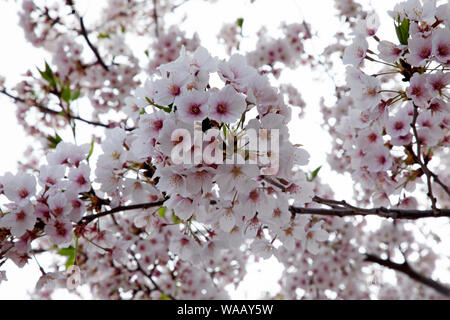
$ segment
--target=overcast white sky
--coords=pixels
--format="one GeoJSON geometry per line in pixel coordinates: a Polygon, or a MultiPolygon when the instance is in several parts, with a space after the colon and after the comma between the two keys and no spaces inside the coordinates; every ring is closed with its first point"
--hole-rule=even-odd
{"type": "MultiPolygon", "coordinates": [[[[241,44],[243,50],[252,48],[255,33],[263,24],[270,30],[276,30],[282,21],[289,22],[302,22],[304,18],[319,35],[308,48],[309,52],[318,53],[328,42],[341,25],[335,17],[334,0],[311,1],[307,0],[257,0],[251,5],[248,0],[220,0],[213,4],[208,4],[201,0],[190,0],[179,9],[171,21],[166,21],[168,25],[182,15],[187,13],[187,19],[181,26],[189,34],[195,31],[199,33],[202,44],[214,55],[223,56],[223,50],[215,38],[224,22],[233,22],[240,17],[245,18],[243,32],[246,37],[241,44]]],[[[286,70],[283,75],[284,82],[290,82],[299,88],[307,105],[307,119],[293,121],[290,126],[293,143],[302,143],[311,154],[310,170],[326,163],[326,155],[330,147],[328,135],[320,128],[321,116],[319,112],[319,101],[321,96],[331,97],[334,88],[330,80],[324,76],[318,81],[306,68],[294,71],[286,70]]],[[[37,66],[42,67],[46,57],[41,50],[35,49],[24,41],[22,29],[18,25],[17,11],[21,1],[0,1],[0,38],[2,42],[0,53],[0,74],[7,77],[7,87],[19,82],[23,73],[29,69],[33,70],[37,66]]],[[[0,176],[9,171],[17,171],[17,164],[29,143],[33,143],[32,139],[26,138],[16,121],[14,104],[5,97],[0,96],[0,176]]],[[[262,291],[276,289],[280,269],[272,259],[271,261],[252,266],[243,286],[233,294],[233,298],[258,298],[262,291]]],[[[0,284],[0,299],[28,298],[27,291],[34,286],[41,273],[31,259],[29,265],[20,270],[9,261],[6,265],[8,282],[0,284]]],[[[326,177],[326,182],[332,185],[338,199],[350,199],[351,182],[330,172],[326,165],[321,172],[321,176],[326,177]]],[[[373,1],[384,23],[380,32],[390,34],[388,39],[393,40],[394,36],[391,22],[385,13],[387,9],[391,9],[397,1],[373,1]]],[[[87,14],[86,21],[95,17],[100,1],[79,0],[75,3],[87,14]]],[[[132,50],[146,50],[140,43],[132,50]]],[[[65,299],[68,295],[62,294],[57,296],[65,299]]],[[[293,119],[298,115],[294,110],[293,119]]]]}

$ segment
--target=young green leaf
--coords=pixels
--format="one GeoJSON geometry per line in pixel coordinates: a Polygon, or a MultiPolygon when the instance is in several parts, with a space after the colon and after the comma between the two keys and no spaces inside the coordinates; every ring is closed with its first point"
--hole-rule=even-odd
{"type": "Polygon", "coordinates": [[[89,161],[89,160],[93,153],[94,145],[94,139],[92,139],[90,146],[90,150],[86,160],[89,161]]]}
{"type": "Polygon", "coordinates": [[[243,18],[238,18],[236,21],[236,25],[240,28],[242,29],[243,24],[244,20],[243,18]]]}
{"type": "Polygon", "coordinates": [[[69,85],[65,86],[64,86],[61,93],[61,97],[66,103],[70,103],[71,99],[71,90],[69,85]]]}
{"type": "Polygon", "coordinates": [[[159,216],[163,218],[165,217],[166,208],[167,207],[163,206],[159,208],[157,212],[159,216]]]}
{"type": "Polygon", "coordinates": [[[55,149],[57,145],[61,142],[62,142],[62,139],[56,132],[54,137],[49,135],[48,137],[47,135],[47,139],[49,143],[48,148],[51,149],[55,149]]]}
{"type": "Polygon", "coordinates": [[[410,23],[409,19],[404,19],[399,25],[395,27],[397,36],[399,40],[400,44],[405,45],[409,44],[408,43],[409,33],[409,29],[410,23]]]}
{"type": "Polygon", "coordinates": [[[43,79],[47,81],[47,82],[52,88],[56,88],[57,79],[54,74],[47,62],[45,62],[45,70],[43,71],[38,68],[37,68],[43,79]]]}
{"type": "Polygon", "coordinates": [[[57,251],[57,254],[64,256],[67,256],[66,266],[66,270],[67,269],[74,264],[76,255],[76,250],[73,246],[69,246],[71,247],[60,249],[61,250],[57,251]]]}
{"type": "Polygon", "coordinates": [[[82,91],[78,90],[76,91],[72,94],[71,99],[73,101],[79,98],[81,92],[82,91]]]}
{"type": "Polygon", "coordinates": [[[311,176],[310,181],[313,181],[317,176],[321,168],[321,166],[317,167],[311,174],[311,176]]]}

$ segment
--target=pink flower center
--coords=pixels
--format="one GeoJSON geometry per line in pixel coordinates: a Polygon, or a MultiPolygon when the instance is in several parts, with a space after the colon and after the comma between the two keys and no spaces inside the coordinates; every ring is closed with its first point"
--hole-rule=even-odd
{"type": "Polygon", "coordinates": [[[426,59],[424,58],[428,58],[431,53],[431,49],[426,47],[422,48],[422,49],[419,55],[420,57],[426,59]]]}
{"type": "Polygon", "coordinates": [[[62,207],[58,207],[53,210],[54,214],[58,216],[62,214],[63,210],[63,209],[62,207]]]}
{"type": "Polygon", "coordinates": [[[29,194],[28,190],[24,189],[19,190],[19,194],[18,192],[20,198],[22,199],[26,198],[29,194]]]}
{"type": "Polygon", "coordinates": [[[404,123],[399,121],[395,122],[394,126],[395,130],[400,130],[404,128],[404,123]]]}
{"type": "Polygon", "coordinates": [[[449,47],[446,45],[439,45],[437,50],[439,55],[442,56],[447,56],[449,53],[449,47]]]}
{"type": "Polygon", "coordinates": [[[384,165],[386,162],[387,161],[385,156],[383,155],[382,155],[377,158],[379,159],[377,159],[379,164],[384,165]]]}
{"type": "Polygon", "coordinates": [[[377,139],[377,135],[374,133],[372,133],[368,135],[368,138],[370,142],[375,142],[377,139]]]}
{"type": "Polygon", "coordinates": [[[176,85],[172,85],[170,88],[170,91],[171,95],[176,96],[178,96],[179,95],[181,90],[179,89],[181,88],[176,85]]]}
{"type": "Polygon", "coordinates": [[[192,105],[191,108],[191,113],[195,115],[198,115],[200,112],[200,105],[196,104],[194,105],[192,105]]]}
{"type": "Polygon", "coordinates": [[[219,114],[225,114],[227,111],[227,105],[223,103],[219,103],[221,104],[218,104],[216,109],[219,114]]]}
{"type": "Polygon", "coordinates": [[[251,200],[256,201],[259,199],[259,195],[258,191],[254,190],[250,192],[249,197],[251,200]]]}
{"type": "Polygon", "coordinates": [[[187,238],[183,238],[180,240],[180,244],[183,246],[185,246],[189,244],[189,240],[187,238]]]}
{"type": "Polygon", "coordinates": [[[16,221],[21,221],[25,220],[26,214],[25,215],[24,211],[20,211],[22,212],[17,213],[16,217],[16,221]]]}
{"type": "Polygon", "coordinates": [[[77,178],[76,182],[80,185],[85,185],[87,181],[86,180],[83,175],[81,175],[77,178]]]}
{"type": "Polygon", "coordinates": [[[412,87],[411,91],[411,95],[418,96],[420,96],[422,93],[421,88],[417,86],[413,87],[412,87]]]}
{"type": "Polygon", "coordinates": [[[281,210],[278,208],[276,208],[273,212],[273,217],[280,217],[281,215],[281,210]]]}
{"type": "Polygon", "coordinates": [[[158,130],[159,131],[163,126],[163,121],[161,120],[155,120],[154,122],[153,120],[153,125],[154,129],[158,130]]]}

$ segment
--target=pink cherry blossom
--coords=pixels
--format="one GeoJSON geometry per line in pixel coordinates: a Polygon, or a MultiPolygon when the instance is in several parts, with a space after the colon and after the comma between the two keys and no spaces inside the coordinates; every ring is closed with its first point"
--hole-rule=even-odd
{"type": "Polygon", "coordinates": [[[210,96],[208,101],[209,109],[209,116],[213,119],[222,122],[232,123],[239,119],[246,107],[245,98],[241,94],[237,93],[235,89],[231,85],[227,85],[219,91],[215,92],[210,96]]]}
{"type": "Polygon", "coordinates": [[[12,235],[16,237],[20,237],[28,230],[32,230],[36,221],[35,213],[32,204],[28,202],[19,207],[14,208],[11,212],[3,216],[0,220],[0,225],[1,227],[10,229],[12,235]]]}
{"type": "Polygon", "coordinates": [[[412,78],[411,77],[410,86],[407,88],[406,93],[413,101],[417,105],[421,107],[425,107],[431,97],[430,91],[427,87],[426,76],[415,73],[412,78]]]}
{"type": "Polygon", "coordinates": [[[366,40],[361,37],[357,37],[359,38],[355,38],[353,43],[345,49],[343,60],[344,64],[350,64],[354,66],[354,67],[358,67],[364,59],[366,55],[366,52],[368,48],[368,44],[366,40]]]}
{"type": "Polygon", "coordinates": [[[176,104],[182,120],[191,121],[200,121],[207,117],[208,113],[208,95],[204,92],[199,91],[195,90],[189,90],[181,94],[181,95],[177,100],[176,104]]]}
{"type": "Polygon", "coordinates": [[[414,66],[422,66],[431,58],[432,50],[432,38],[424,38],[419,35],[416,35],[408,40],[408,47],[410,51],[406,56],[408,62],[414,66]]]}
{"type": "Polygon", "coordinates": [[[438,61],[444,64],[450,64],[450,31],[447,27],[443,29],[439,29],[433,32],[432,41],[432,50],[433,54],[438,61]]]}

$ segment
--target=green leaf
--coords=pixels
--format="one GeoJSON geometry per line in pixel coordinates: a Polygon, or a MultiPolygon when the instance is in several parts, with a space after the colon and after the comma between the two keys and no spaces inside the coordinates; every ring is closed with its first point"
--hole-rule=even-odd
{"type": "Polygon", "coordinates": [[[172,222],[176,224],[182,223],[181,222],[181,221],[175,214],[173,210],[172,211],[172,222]]]}
{"type": "Polygon", "coordinates": [[[163,218],[165,217],[166,208],[167,207],[163,206],[159,208],[157,212],[159,216],[163,218]]]}
{"type": "Polygon", "coordinates": [[[79,98],[79,97],[81,93],[80,89],[79,91],[78,89],[76,92],[75,91],[71,97],[72,102],[73,101],[79,98]]]}
{"type": "Polygon", "coordinates": [[[244,20],[243,18],[238,18],[236,21],[236,25],[240,28],[242,29],[243,24],[244,20]]]}
{"type": "Polygon", "coordinates": [[[144,53],[148,58],[149,56],[149,51],[146,49],[144,52],[144,53]]]}
{"type": "Polygon", "coordinates": [[[400,44],[405,45],[409,44],[408,43],[409,33],[409,29],[410,23],[409,19],[404,19],[399,25],[395,27],[397,36],[399,40],[400,44]]]}
{"type": "Polygon", "coordinates": [[[71,90],[69,85],[65,86],[64,86],[61,93],[61,97],[66,103],[70,103],[71,99],[71,90]]]}
{"type": "Polygon", "coordinates": [[[89,161],[89,160],[92,155],[94,148],[94,140],[93,138],[90,145],[90,149],[89,153],[87,157],[87,161],[89,161]]]}
{"type": "Polygon", "coordinates": [[[99,39],[102,39],[109,38],[109,34],[105,33],[99,33],[98,36],[99,39]]]}
{"type": "Polygon", "coordinates": [[[322,166],[317,167],[313,172],[312,172],[310,177],[307,176],[307,180],[311,182],[312,181],[316,178],[322,166]]]}
{"type": "Polygon", "coordinates": [[[171,300],[166,294],[162,293],[161,292],[160,299],[161,300],[171,300]]]}
{"type": "Polygon", "coordinates": [[[76,250],[73,246],[69,246],[71,247],[60,249],[61,250],[57,251],[57,254],[64,256],[67,256],[67,260],[65,265],[67,269],[74,264],[76,256],[76,250]]]}
{"type": "Polygon", "coordinates": [[[321,166],[317,167],[312,173],[311,176],[311,180],[314,180],[318,174],[321,168],[321,166]]]}
{"type": "Polygon", "coordinates": [[[57,251],[57,254],[64,256],[69,256],[74,255],[75,251],[75,248],[72,246],[68,246],[70,247],[59,249],[61,250],[57,251]]]}
{"type": "Polygon", "coordinates": [[[48,83],[52,88],[56,88],[57,79],[54,74],[47,62],[45,62],[45,71],[43,71],[38,68],[38,70],[44,80],[46,80],[48,83]]]}
{"type": "Polygon", "coordinates": [[[55,132],[55,136],[47,136],[47,139],[49,143],[48,148],[51,149],[55,149],[57,145],[61,142],[62,142],[62,138],[56,133],[55,132]]]}

